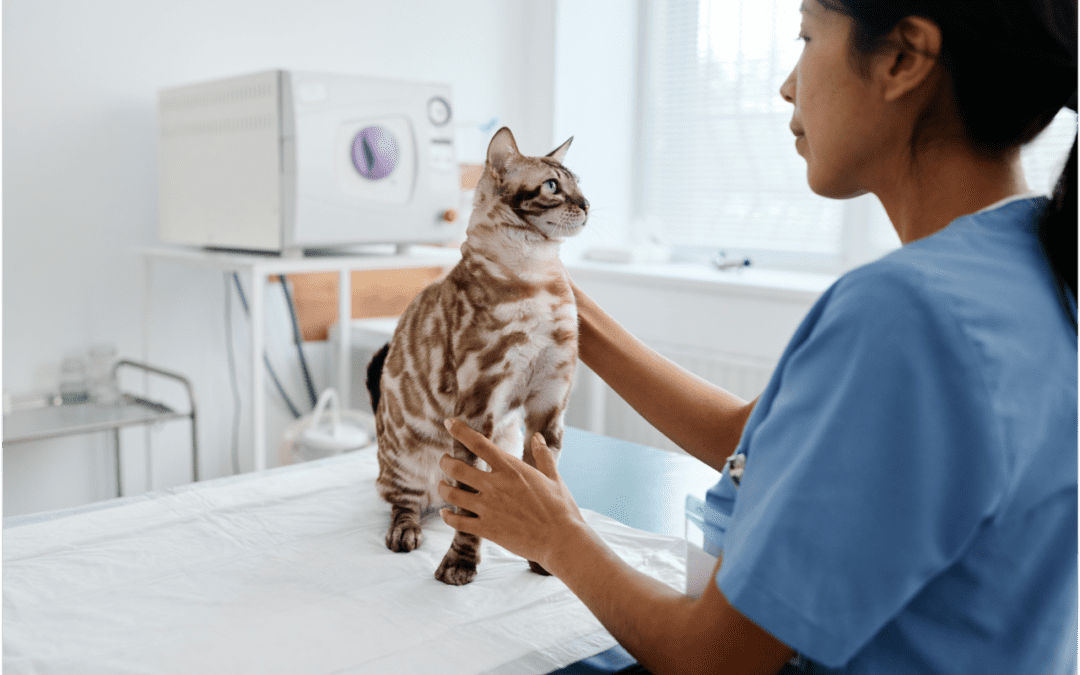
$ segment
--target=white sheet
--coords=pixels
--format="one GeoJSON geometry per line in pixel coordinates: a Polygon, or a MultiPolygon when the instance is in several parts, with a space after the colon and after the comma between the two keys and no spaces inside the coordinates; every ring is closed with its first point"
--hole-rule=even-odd
{"type": "MultiPolygon", "coordinates": [[[[613,647],[615,641],[559,579],[532,574],[522,559],[484,541],[479,575],[471,585],[450,588],[432,577],[453,533],[436,515],[425,520],[423,546],[408,554],[392,554],[383,544],[390,509],[373,491],[377,463],[372,449],[246,480],[207,483],[100,510],[3,530],[3,664],[5,673],[326,673],[542,673],[613,647]]],[[[684,589],[683,540],[634,530],[590,511],[585,517],[627,562],[677,589],[684,589]]]]}

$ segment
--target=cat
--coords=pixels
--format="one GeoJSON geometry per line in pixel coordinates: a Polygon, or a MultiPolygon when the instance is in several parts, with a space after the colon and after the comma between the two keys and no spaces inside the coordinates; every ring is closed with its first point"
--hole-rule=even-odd
{"type": "MultiPolygon", "coordinates": [[[[442,421],[451,416],[462,420],[510,454],[523,447],[523,460],[535,466],[528,439],[539,431],[557,459],[561,451],[564,415],[577,358],[577,309],[567,273],[557,254],[564,238],[579,233],[586,223],[589,204],[578,189],[576,177],[561,164],[573,137],[544,157],[522,156],[510,130],[504,126],[491,139],[459,262],[443,279],[426,287],[406,308],[389,343],[368,363],[367,383],[376,420],[379,469],[376,489],[391,506],[391,524],[384,543],[392,552],[410,552],[422,543],[421,514],[426,508],[443,504],[436,487],[444,477],[437,462],[445,452],[485,469],[483,462],[447,433],[442,421]]],[[[480,558],[480,537],[457,531],[434,577],[450,585],[464,585],[474,580],[480,558]]],[[[529,561],[534,572],[548,574],[537,563],[529,561]]]]}

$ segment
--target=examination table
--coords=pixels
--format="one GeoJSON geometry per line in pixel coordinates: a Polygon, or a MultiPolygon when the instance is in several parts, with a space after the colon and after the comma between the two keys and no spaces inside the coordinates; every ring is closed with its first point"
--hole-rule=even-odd
{"type": "MultiPolygon", "coordinates": [[[[476,581],[464,587],[445,586],[432,576],[454,533],[435,513],[424,520],[424,544],[409,554],[392,554],[383,544],[390,508],[374,492],[377,463],[374,448],[340,456],[59,511],[4,519],[3,550],[3,664],[5,673],[479,673],[614,673],[634,663],[559,579],[531,574],[524,560],[485,540],[476,581]]],[[[688,457],[568,428],[559,469],[591,525],[629,564],[682,591],[684,583],[683,505],[686,493],[702,495],[719,474],[688,457]]]]}

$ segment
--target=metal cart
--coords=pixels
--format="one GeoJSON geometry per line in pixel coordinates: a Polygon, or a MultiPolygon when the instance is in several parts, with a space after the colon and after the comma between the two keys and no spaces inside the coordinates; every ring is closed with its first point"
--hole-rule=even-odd
{"type": "Polygon", "coordinates": [[[119,368],[130,367],[180,382],[186,389],[190,412],[178,412],[166,405],[127,393],[121,393],[119,403],[109,406],[86,403],[52,405],[31,409],[13,411],[4,415],[3,426],[3,441],[5,445],[111,430],[114,440],[117,495],[121,497],[120,429],[129,426],[144,425],[185,418],[190,419],[191,428],[193,481],[199,481],[195,396],[189,380],[183,376],[142,363],[121,359],[113,365],[112,376],[115,380],[119,368]]]}

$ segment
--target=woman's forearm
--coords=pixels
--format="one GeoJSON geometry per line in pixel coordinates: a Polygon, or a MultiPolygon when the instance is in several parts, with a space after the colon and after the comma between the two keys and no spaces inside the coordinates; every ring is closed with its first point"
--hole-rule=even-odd
{"type": "Polygon", "coordinates": [[[586,605],[618,642],[653,673],[665,672],[659,665],[666,663],[672,668],[671,672],[686,672],[677,668],[679,649],[687,651],[686,637],[682,624],[689,611],[690,599],[664,584],[635,570],[624,562],[594,533],[582,531],[576,541],[566,542],[566,549],[549,570],[563,581],[586,605]]]}
{"type": "Polygon", "coordinates": [[[638,340],[575,286],[580,323],[579,332],[579,355],[582,361],[651,424],[684,450],[718,470],[737,445],[753,405],[687,371],[638,340]]]}
{"type": "Polygon", "coordinates": [[[667,673],[775,673],[793,655],[792,651],[735,610],[711,582],[700,599],[691,599],[663,583],[636,570],[622,560],[590,529],[578,529],[578,535],[564,540],[564,548],[546,561],[546,568],[561,579],[583,602],[627,651],[653,674],[660,675],[667,673]]]}

